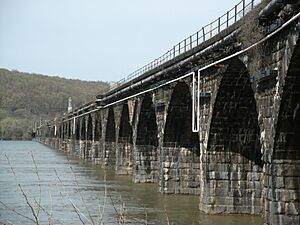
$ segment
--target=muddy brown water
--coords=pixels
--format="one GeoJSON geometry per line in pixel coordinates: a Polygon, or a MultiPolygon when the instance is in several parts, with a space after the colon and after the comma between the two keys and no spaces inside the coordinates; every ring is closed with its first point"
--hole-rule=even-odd
{"type": "Polygon", "coordinates": [[[244,224],[251,225],[264,224],[259,216],[231,216],[205,215],[198,210],[199,196],[177,195],[163,195],[159,193],[157,184],[133,184],[131,176],[124,176],[116,175],[112,170],[104,170],[93,164],[64,154],[38,143],[29,141],[0,141],[0,224],[34,224],[32,213],[18,185],[19,184],[37,213],[39,207],[39,218],[40,224],[55,224],[102,224],[118,224],[118,214],[122,213],[126,224],[146,224],[163,225],[168,224],[188,225],[192,224],[211,225],[239,225],[244,224]],[[14,177],[6,157],[7,156],[16,175],[14,177]],[[38,169],[36,171],[32,156],[33,154],[38,169]],[[38,170],[39,180],[37,175],[38,170]]]}

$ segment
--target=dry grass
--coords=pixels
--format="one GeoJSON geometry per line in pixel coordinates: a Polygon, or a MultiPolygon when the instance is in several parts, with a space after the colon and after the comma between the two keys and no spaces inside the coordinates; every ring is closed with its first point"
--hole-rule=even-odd
{"type": "MultiPolygon", "coordinates": [[[[84,198],[81,192],[81,188],[76,175],[72,167],[70,165],[70,169],[73,175],[76,189],[76,193],[78,193],[80,198],[80,206],[83,206],[83,210],[73,201],[66,186],[56,170],[54,169],[57,179],[60,185],[59,195],[67,201],[65,202],[69,202],[77,216],[78,221],[74,221],[74,223],[86,225],[86,224],[99,225],[104,225],[104,212],[106,205],[107,194],[110,198],[112,207],[115,211],[117,224],[121,225],[125,225],[127,217],[127,212],[125,204],[122,200],[121,196],[118,205],[113,199],[109,192],[107,190],[106,183],[106,179],[104,176],[104,201],[102,205],[99,198],[98,211],[98,215],[93,218],[84,198]]],[[[2,205],[11,212],[23,218],[28,220],[32,224],[39,225],[41,224],[40,219],[41,211],[48,217],[48,225],[57,224],[64,224],[61,220],[57,218],[53,218],[53,210],[52,197],[49,191],[50,206],[42,205],[42,190],[41,181],[37,164],[35,158],[33,154],[31,154],[33,164],[34,164],[35,173],[38,181],[38,198],[31,197],[29,193],[25,192],[25,191],[21,184],[18,180],[16,172],[9,159],[5,153],[5,157],[9,166],[11,172],[17,184],[18,188],[24,199],[27,206],[30,210],[31,214],[27,215],[11,207],[7,204],[0,200],[0,204],[2,205]]],[[[0,221],[0,224],[14,224],[14,222],[6,220],[7,221],[0,221]]],[[[18,224],[22,224],[20,221],[18,224]]]]}

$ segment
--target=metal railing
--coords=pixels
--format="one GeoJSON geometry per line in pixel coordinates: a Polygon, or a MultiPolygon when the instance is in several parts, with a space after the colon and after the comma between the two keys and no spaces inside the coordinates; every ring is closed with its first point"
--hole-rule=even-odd
{"type": "Polygon", "coordinates": [[[112,85],[110,85],[109,91],[110,91],[131,80],[159,66],[190,50],[220,33],[220,32],[224,30],[238,21],[242,18],[257,5],[262,2],[260,0],[243,0],[240,2],[231,9],[214,21],[207,25],[203,27],[197,32],[191,35],[187,38],[180,42],[171,49],[161,56],[152,61],[139,69],[130,74],[126,77],[116,82],[112,85]]]}

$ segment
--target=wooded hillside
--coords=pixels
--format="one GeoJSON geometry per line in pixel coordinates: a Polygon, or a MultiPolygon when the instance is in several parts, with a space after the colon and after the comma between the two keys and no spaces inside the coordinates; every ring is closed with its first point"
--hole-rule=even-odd
{"type": "Polygon", "coordinates": [[[108,87],[108,84],[103,82],[92,82],[55,77],[11,71],[4,69],[0,69],[0,139],[10,140],[15,139],[26,139],[30,138],[30,134],[35,121],[49,119],[53,119],[56,115],[60,115],[67,111],[68,103],[68,98],[72,96],[73,106],[77,107],[89,101],[108,87]]]}

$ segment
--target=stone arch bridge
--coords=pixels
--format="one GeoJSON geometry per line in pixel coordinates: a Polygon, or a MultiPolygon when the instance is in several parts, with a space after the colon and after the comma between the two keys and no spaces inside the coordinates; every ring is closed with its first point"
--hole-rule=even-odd
{"type": "Polygon", "coordinates": [[[300,224],[300,45],[299,32],[300,28],[299,1],[285,0],[274,0],[259,4],[254,1],[243,1],[214,22],[174,47],[163,56],[142,68],[104,94],[98,95],[95,100],[41,126],[36,130],[36,139],[54,148],[91,160],[100,165],[114,168],[117,173],[131,175],[135,183],[144,182],[157,183],[160,192],[170,194],[186,194],[199,195],[199,207],[201,211],[213,214],[258,214],[263,216],[267,224],[300,224]]]}

